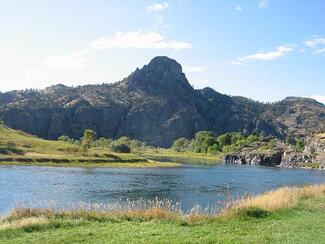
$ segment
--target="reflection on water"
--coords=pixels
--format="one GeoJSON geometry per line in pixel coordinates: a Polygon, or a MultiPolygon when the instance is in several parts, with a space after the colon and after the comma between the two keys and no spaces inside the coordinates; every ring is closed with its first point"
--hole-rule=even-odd
{"type": "Polygon", "coordinates": [[[70,206],[74,203],[84,202],[93,203],[107,203],[124,202],[128,199],[133,200],[142,199],[152,199],[156,197],[163,199],[167,198],[175,202],[181,202],[183,209],[187,210],[197,203],[204,207],[225,200],[229,192],[236,198],[248,193],[256,194],[286,185],[298,185],[312,183],[325,183],[325,171],[320,171],[296,169],[286,169],[259,167],[218,165],[211,167],[188,166],[179,168],[152,168],[148,169],[124,168],[63,168],[6,166],[0,167],[0,212],[5,212],[20,205],[36,207],[48,206],[49,203],[53,202],[60,207],[70,206]]]}

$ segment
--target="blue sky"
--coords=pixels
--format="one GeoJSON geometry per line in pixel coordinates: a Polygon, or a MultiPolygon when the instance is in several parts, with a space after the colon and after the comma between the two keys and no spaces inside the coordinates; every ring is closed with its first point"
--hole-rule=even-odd
{"type": "Polygon", "coordinates": [[[149,62],[153,56],[166,55],[180,62],[191,84],[196,88],[209,86],[222,93],[249,97],[261,101],[277,101],[289,96],[313,97],[325,103],[325,0],[178,0],[174,1],[94,0],[23,0],[0,0],[0,91],[6,91],[14,89],[41,88],[54,84],[77,85],[119,81],[135,69],[149,62]]]}

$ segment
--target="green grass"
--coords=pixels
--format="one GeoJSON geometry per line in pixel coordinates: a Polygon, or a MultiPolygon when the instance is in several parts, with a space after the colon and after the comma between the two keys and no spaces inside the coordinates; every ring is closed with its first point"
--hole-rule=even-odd
{"type": "Polygon", "coordinates": [[[45,222],[41,222],[14,228],[0,229],[0,242],[3,243],[259,243],[324,243],[325,215],[325,197],[320,198],[307,198],[300,200],[296,206],[291,208],[269,213],[265,215],[255,215],[239,214],[230,218],[218,218],[192,222],[179,219],[172,220],[152,219],[130,218],[114,217],[116,218],[101,218],[57,216],[51,217],[45,222]]]}
{"type": "Polygon", "coordinates": [[[122,161],[112,162],[99,162],[97,163],[88,161],[86,162],[78,162],[72,161],[68,163],[64,162],[14,162],[16,161],[10,162],[1,162],[0,165],[4,165],[11,166],[9,165],[18,166],[37,166],[60,167],[70,167],[93,168],[103,168],[107,167],[114,168],[120,167],[135,168],[157,168],[162,167],[166,168],[179,167],[182,165],[180,163],[168,162],[161,162],[152,160],[149,160],[145,161],[134,162],[130,161],[126,161],[120,162],[122,161]]]}
{"type": "Polygon", "coordinates": [[[128,153],[129,154],[111,152],[107,150],[95,148],[89,149],[87,153],[82,152],[80,147],[68,142],[45,140],[26,133],[8,128],[4,125],[0,125],[0,165],[12,165],[35,166],[48,166],[71,167],[177,167],[181,164],[172,162],[164,163],[153,160],[149,160],[136,154],[128,153]]]}
{"type": "Polygon", "coordinates": [[[141,149],[141,150],[137,152],[139,156],[156,159],[158,160],[165,161],[172,161],[179,162],[183,164],[209,165],[213,165],[220,164],[223,156],[224,156],[224,154],[220,152],[219,154],[213,155],[206,154],[202,153],[186,152],[177,152],[171,149],[141,149]]]}

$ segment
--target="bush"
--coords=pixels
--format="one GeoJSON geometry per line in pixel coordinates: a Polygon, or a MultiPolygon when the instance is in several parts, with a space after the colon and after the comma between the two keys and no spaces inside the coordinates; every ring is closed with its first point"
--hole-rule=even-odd
{"type": "Polygon", "coordinates": [[[256,207],[250,207],[248,208],[240,209],[237,214],[242,217],[249,218],[263,218],[268,217],[271,213],[268,211],[264,209],[256,207]]]}
{"type": "Polygon", "coordinates": [[[75,143],[75,139],[74,138],[70,138],[70,137],[66,135],[63,135],[59,137],[58,140],[60,141],[69,142],[73,144],[75,143]]]}
{"type": "Polygon", "coordinates": [[[226,133],[222,135],[221,135],[217,138],[217,142],[218,141],[220,146],[223,147],[229,145],[231,145],[232,141],[232,138],[230,133],[226,133]]]}
{"type": "Polygon", "coordinates": [[[130,145],[129,147],[127,144],[122,143],[118,143],[114,142],[116,143],[112,143],[111,147],[112,151],[120,153],[130,153],[131,151],[130,145]]]}
{"type": "Polygon", "coordinates": [[[97,136],[96,137],[96,132],[92,131],[94,130],[86,129],[84,132],[84,134],[82,140],[82,147],[85,148],[89,148],[91,147],[93,142],[95,141],[97,136]]]}
{"type": "Polygon", "coordinates": [[[180,152],[186,151],[190,144],[190,140],[186,139],[188,138],[181,137],[183,138],[180,138],[174,141],[174,142],[172,146],[172,147],[175,151],[180,152]]]}
{"type": "Polygon", "coordinates": [[[304,144],[303,140],[299,139],[296,141],[295,148],[297,152],[302,152],[303,149],[305,145],[304,144]]]}
{"type": "Polygon", "coordinates": [[[194,148],[194,152],[201,152],[206,153],[207,151],[207,146],[209,146],[213,145],[212,140],[214,141],[214,136],[212,132],[208,131],[200,131],[195,134],[195,140],[193,144],[194,148]]]}
{"type": "Polygon", "coordinates": [[[211,145],[213,146],[208,147],[207,153],[210,154],[215,154],[222,149],[220,147],[217,143],[215,144],[211,145]]]}

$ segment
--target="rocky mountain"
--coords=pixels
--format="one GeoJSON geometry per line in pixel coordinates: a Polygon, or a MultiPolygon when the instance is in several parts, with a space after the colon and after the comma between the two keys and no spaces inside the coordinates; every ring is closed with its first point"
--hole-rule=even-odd
{"type": "Polygon", "coordinates": [[[262,132],[266,135],[273,135],[279,138],[284,138],[288,135],[303,136],[315,132],[325,131],[325,106],[312,99],[289,97],[279,102],[271,104],[260,103],[243,97],[234,97],[221,94],[210,88],[199,90],[194,89],[188,82],[180,64],[167,57],[154,57],[148,65],[136,70],[130,75],[121,81],[113,84],[91,85],[72,87],[61,85],[52,86],[42,90],[13,91],[0,94],[0,117],[8,126],[34,134],[44,138],[55,139],[63,134],[76,138],[81,137],[84,129],[89,128],[95,130],[100,137],[117,138],[124,135],[128,137],[145,141],[154,146],[169,147],[175,139],[181,137],[192,138],[197,131],[210,130],[217,134],[229,131],[240,131],[244,133],[262,132]]]}

